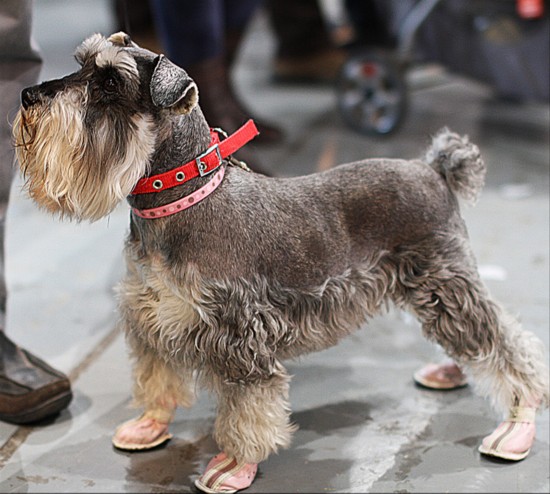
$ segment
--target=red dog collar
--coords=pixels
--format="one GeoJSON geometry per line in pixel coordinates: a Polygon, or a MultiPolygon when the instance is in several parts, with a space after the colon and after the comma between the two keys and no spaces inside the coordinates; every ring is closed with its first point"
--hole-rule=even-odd
{"type": "Polygon", "coordinates": [[[136,208],[132,208],[132,211],[139,217],[147,219],[151,219],[163,217],[171,215],[189,208],[194,205],[197,204],[211,194],[221,183],[223,179],[225,171],[225,167],[220,167],[216,173],[208,183],[191,194],[171,203],[155,208],[141,210],[136,208]]]}
{"type": "Polygon", "coordinates": [[[233,134],[220,142],[219,131],[215,129],[211,129],[211,140],[209,148],[203,153],[196,158],[184,164],[177,168],[164,173],[140,179],[131,193],[133,195],[148,193],[159,192],[182,184],[194,178],[207,175],[215,170],[222,164],[223,160],[239,149],[259,134],[253,120],[249,120],[233,134]]]}

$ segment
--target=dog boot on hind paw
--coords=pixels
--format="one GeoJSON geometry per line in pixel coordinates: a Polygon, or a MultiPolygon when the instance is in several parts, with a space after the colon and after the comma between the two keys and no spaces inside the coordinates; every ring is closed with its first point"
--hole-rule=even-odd
{"type": "Polygon", "coordinates": [[[257,472],[257,464],[238,462],[233,458],[229,457],[223,452],[214,457],[208,464],[204,474],[198,479],[195,482],[196,487],[202,491],[209,494],[224,493],[233,493],[248,488],[254,480],[257,472]]]}
{"type": "Polygon", "coordinates": [[[155,411],[145,413],[139,417],[128,421],[119,426],[116,430],[112,440],[113,445],[117,448],[123,450],[144,450],[153,448],[167,441],[173,437],[168,431],[170,423],[172,419],[172,413],[155,411]]]}
{"type": "Polygon", "coordinates": [[[516,406],[512,408],[508,419],[501,423],[493,433],[484,438],[478,450],[485,455],[496,457],[512,461],[519,461],[525,458],[529,453],[532,445],[535,439],[536,428],[535,424],[536,408],[516,406]]]}
{"type": "Polygon", "coordinates": [[[451,390],[464,387],[468,384],[466,375],[461,370],[459,366],[454,361],[447,361],[439,364],[431,363],[426,365],[417,371],[413,376],[415,382],[421,386],[429,389],[442,390],[451,390]]]}

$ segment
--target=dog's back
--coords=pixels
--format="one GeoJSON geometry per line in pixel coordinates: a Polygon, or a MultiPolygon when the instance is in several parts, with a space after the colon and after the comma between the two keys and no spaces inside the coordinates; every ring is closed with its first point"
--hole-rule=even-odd
{"type": "MultiPolygon", "coordinates": [[[[382,250],[393,251],[398,248],[413,245],[432,235],[450,230],[456,235],[456,224],[461,223],[455,192],[471,198],[478,193],[482,183],[485,169],[476,147],[463,138],[444,130],[437,135],[424,160],[371,159],[339,166],[326,172],[291,178],[270,178],[229,167],[224,182],[208,202],[198,206],[187,215],[174,218],[173,230],[180,230],[185,237],[186,249],[178,249],[175,244],[165,246],[173,257],[176,251],[181,266],[193,263],[204,275],[214,278],[264,277],[290,287],[315,287],[382,250]]],[[[182,238],[172,232],[168,239],[181,244],[182,238]]]]}

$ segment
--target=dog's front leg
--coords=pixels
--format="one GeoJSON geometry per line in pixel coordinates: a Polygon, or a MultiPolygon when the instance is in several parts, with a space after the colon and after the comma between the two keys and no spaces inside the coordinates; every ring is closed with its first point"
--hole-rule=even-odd
{"type": "Polygon", "coordinates": [[[118,427],[113,437],[113,443],[117,448],[127,450],[140,450],[153,448],[169,440],[172,436],[169,432],[169,427],[178,404],[187,407],[191,406],[194,400],[194,395],[192,389],[192,372],[177,373],[151,350],[139,345],[136,340],[128,338],[134,359],[134,366],[133,370],[134,384],[133,396],[135,406],[144,408],[143,414],[136,418],[126,422],[118,427]]]}
{"type": "Polygon", "coordinates": [[[215,425],[214,437],[222,452],[211,460],[201,478],[196,481],[197,487],[207,492],[233,492],[249,487],[254,480],[257,470],[257,464],[282,447],[288,447],[296,427],[289,422],[290,410],[288,401],[289,377],[282,365],[276,363],[276,370],[268,377],[252,382],[234,382],[220,378],[215,384],[218,397],[218,413],[215,425]]]}

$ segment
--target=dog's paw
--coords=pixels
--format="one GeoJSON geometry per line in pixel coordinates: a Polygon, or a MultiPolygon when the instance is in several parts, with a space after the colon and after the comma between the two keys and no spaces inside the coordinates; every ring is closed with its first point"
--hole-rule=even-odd
{"type": "Polygon", "coordinates": [[[209,494],[224,493],[233,493],[248,488],[254,480],[257,472],[257,464],[238,462],[233,458],[229,457],[223,452],[214,457],[208,464],[204,474],[198,479],[195,482],[196,487],[202,491],[209,494]]]}
{"type": "Polygon", "coordinates": [[[168,433],[169,423],[160,422],[158,419],[144,414],[144,415],[126,422],[118,427],[113,437],[112,442],[116,448],[124,450],[141,450],[150,449],[156,447],[172,438],[172,434],[168,433]]]}

